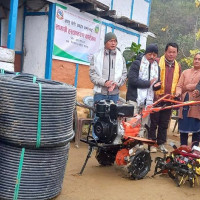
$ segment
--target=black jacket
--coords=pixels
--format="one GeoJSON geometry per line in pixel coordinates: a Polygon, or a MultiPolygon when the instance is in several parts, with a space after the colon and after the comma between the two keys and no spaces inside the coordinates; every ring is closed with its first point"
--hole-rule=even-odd
{"type": "MultiPolygon", "coordinates": [[[[139,76],[139,72],[142,56],[143,58],[143,55],[139,55],[136,59],[132,64],[128,73],[128,88],[126,96],[126,100],[129,101],[127,100],[135,101],[136,103],[137,95],[137,88],[142,88],[140,89],[149,88],[150,86],[150,80],[142,80],[138,78],[139,76]]],[[[158,81],[160,81],[160,66],[159,69],[158,81]]],[[[158,90],[162,87],[156,87],[158,88],[153,87],[154,90],[158,90]]]]}

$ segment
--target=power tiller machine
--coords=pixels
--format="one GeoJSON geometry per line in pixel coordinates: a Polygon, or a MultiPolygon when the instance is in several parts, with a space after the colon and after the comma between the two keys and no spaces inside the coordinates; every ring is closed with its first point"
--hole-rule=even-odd
{"type": "Polygon", "coordinates": [[[146,117],[151,113],[155,112],[159,112],[161,110],[177,108],[183,106],[200,104],[200,101],[184,102],[177,101],[170,95],[165,95],[153,104],[148,106],[144,109],[142,109],[140,113],[133,116],[134,107],[131,105],[123,104],[121,105],[115,104],[111,101],[102,100],[97,103],[94,108],[87,106],[87,108],[94,110],[96,116],[91,124],[90,124],[88,132],[87,137],[80,140],[89,145],[89,152],[80,172],[81,176],[90,157],[93,149],[96,149],[96,158],[99,164],[104,166],[113,165],[115,161],[115,164],[121,166],[125,166],[129,175],[131,179],[143,179],[150,170],[152,161],[149,150],[151,146],[158,146],[154,141],[144,138],[138,137],[139,132],[141,127],[142,120],[146,117]],[[144,144],[147,144],[148,148],[146,149],[139,147],[144,144]],[[91,135],[91,129],[94,134],[91,135]],[[161,102],[162,102],[162,106],[159,106],[161,102]],[[127,118],[131,116],[131,119],[127,118]],[[95,137],[91,136],[95,134],[95,137]]]}

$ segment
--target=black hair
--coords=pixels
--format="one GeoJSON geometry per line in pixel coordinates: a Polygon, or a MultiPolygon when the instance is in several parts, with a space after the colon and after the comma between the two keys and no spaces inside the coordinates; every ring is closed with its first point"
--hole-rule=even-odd
{"type": "Polygon", "coordinates": [[[179,48],[177,43],[168,43],[165,48],[165,53],[168,49],[170,45],[171,46],[177,49],[177,53],[179,49],[179,48]]]}

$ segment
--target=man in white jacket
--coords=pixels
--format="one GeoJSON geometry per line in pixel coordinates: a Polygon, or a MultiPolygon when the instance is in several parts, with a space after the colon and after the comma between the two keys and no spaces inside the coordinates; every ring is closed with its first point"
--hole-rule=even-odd
{"type": "Polygon", "coordinates": [[[127,72],[125,59],[124,59],[122,54],[117,48],[117,38],[115,34],[110,32],[105,35],[104,48],[99,50],[97,53],[95,53],[91,60],[90,67],[90,78],[92,82],[94,85],[94,102],[96,102],[104,99],[109,100],[113,100],[116,104],[119,98],[119,87],[123,85],[125,83],[127,76],[127,72]]]}

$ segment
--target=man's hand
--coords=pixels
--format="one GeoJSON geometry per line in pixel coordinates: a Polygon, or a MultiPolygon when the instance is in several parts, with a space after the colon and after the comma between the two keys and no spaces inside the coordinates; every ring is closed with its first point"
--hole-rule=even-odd
{"type": "Polygon", "coordinates": [[[115,82],[111,81],[106,81],[104,85],[105,86],[107,87],[109,92],[113,91],[117,84],[115,82]]]}
{"type": "Polygon", "coordinates": [[[192,93],[193,97],[195,97],[195,98],[199,96],[200,94],[199,90],[194,90],[192,93]]]}
{"type": "Polygon", "coordinates": [[[161,86],[161,82],[158,82],[154,84],[154,87],[158,87],[161,86]]]}
{"type": "Polygon", "coordinates": [[[116,86],[116,83],[113,82],[111,86],[110,86],[108,90],[109,92],[113,91],[116,86]]]}
{"type": "Polygon", "coordinates": [[[152,78],[154,79],[150,80],[150,85],[151,85],[158,79],[156,78],[152,78]]]}
{"type": "Polygon", "coordinates": [[[111,87],[113,82],[114,81],[108,80],[110,81],[106,81],[104,84],[104,86],[109,87],[111,87]]]}

